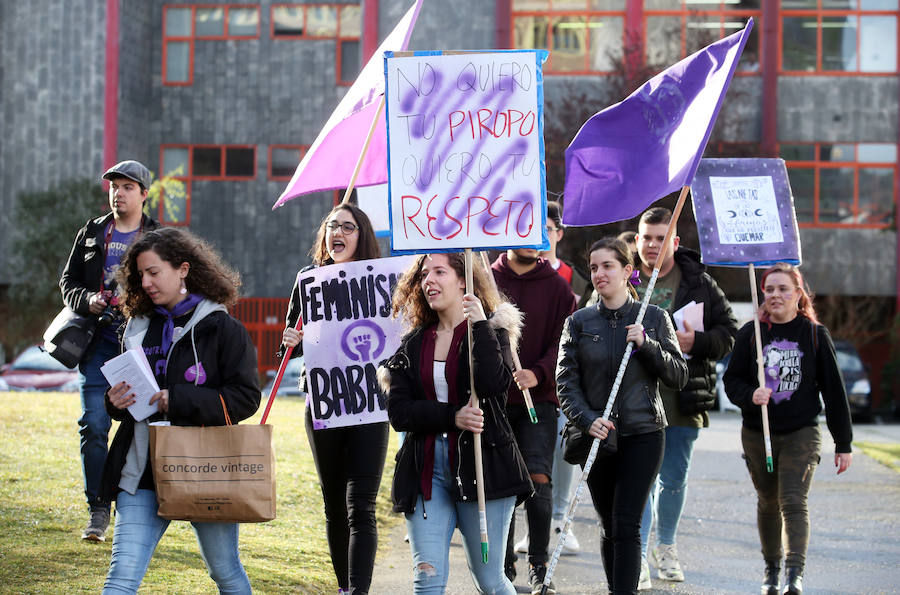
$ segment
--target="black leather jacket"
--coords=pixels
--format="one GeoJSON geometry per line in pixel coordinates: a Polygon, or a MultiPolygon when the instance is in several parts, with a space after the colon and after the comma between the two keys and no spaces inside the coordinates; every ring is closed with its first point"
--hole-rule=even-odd
{"type": "MultiPolygon", "coordinates": [[[[578,310],[567,319],[562,334],[556,375],[560,402],[565,415],[585,433],[594,421],[602,415],[625,349],[626,326],[635,322],[641,305],[630,297],[618,310],[608,310],[601,303],[578,310]]],[[[684,386],[688,377],[687,365],[680,350],[671,322],[663,310],[649,304],[643,320],[646,338],[642,346],[634,351],[626,368],[613,411],[617,412],[616,428],[620,436],[636,435],[663,429],[666,425],[665,413],[658,389],[659,380],[677,391],[684,386]]]]}

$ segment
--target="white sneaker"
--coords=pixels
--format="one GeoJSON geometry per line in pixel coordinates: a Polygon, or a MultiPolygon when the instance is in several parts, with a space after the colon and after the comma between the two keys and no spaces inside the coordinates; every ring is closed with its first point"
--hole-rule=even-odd
{"type": "Polygon", "coordinates": [[[654,550],[654,556],[658,570],[658,578],[669,581],[680,582],[684,581],[684,575],[678,559],[676,545],[659,544],[654,550]]]}
{"type": "Polygon", "coordinates": [[[529,537],[527,532],[522,539],[515,543],[514,550],[519,553],[527,553],[529,544],[529,537]]]}
{"type": "MultiPolygon", "coordinates": [[[[574,534],[570,525],[569,531],[566,537],[565,543],[561,555],[575,555],[580,552],[580,544],[577,538],[574,534]]],[[[558,521],[553,521],[551,527],[551,540],[558,540],[562,531],[563,523],[558,521]]],[[[551,542],[551,549],[555,547],[555,544],[551,542]]]]}
{"type": "Polygon", "coordinates": [[[641,569],[639,581],[637,588],[638,591],[643,591],[652,589],[652,584],[650,576],[650,571],[647,559],[643,556],[641,562],[641,569]]]}

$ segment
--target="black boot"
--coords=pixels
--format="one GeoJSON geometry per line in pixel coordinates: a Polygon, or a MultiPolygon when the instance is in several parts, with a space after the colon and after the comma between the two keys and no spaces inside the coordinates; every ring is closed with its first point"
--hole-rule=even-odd
{"type": "Polygon", "coordinates": [[[802,595],[802,575],[803,569],[799,567],[786,567],[785,582],[783,594],[802,595]]]}
{"type": "Polygon", "coordinates": [[[780,566],[774,565],[767,565],[765,571],[763,583],[760,590],[761,595],[779,595],[779,586],[780,566]]]}

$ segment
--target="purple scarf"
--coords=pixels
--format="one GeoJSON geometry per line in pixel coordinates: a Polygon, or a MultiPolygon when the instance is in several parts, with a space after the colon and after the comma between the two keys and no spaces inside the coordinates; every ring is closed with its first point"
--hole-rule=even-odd
{"type": "Polygon", "coordinates": [[[189,293],[186,298],[177,304],[171,311],[163,306],[156,306],[154,310],[156,313],[166,318],[163,329],[161,346],[163,354],[167,355],[172,345],[174,332],[174,318],[182,316],[191,310],[204,299],[202,296],[189,293]]]}

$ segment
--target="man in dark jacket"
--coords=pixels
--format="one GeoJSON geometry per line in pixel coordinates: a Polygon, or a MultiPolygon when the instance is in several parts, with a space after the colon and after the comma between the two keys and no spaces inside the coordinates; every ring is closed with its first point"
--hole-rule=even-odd
{"type": "MultiPolygon", "coordinates": [[[[525,320],[519,350],[522,369],[513,374],[516,386],[511,386],[507,398],[507,415],[536,492],[525,504],[529,535],[528,555],[529,567],[529,583],[533,593],[539,593],[546,571],[552,512],[551,470],[557,431],[558,402],[555,387],[555,369],[560,337],[565,320],[575,309],[576,299],[569,285],[535,249],[515,249],[499,256],[491,267],[500,290],[524,313],[525,320]],[[522,392],[526,388],[530,390],[538,422],[532,423],[522,392]]],[[[506,564],[507,575],[512,581],[515,576],[514,531],[514,516],[507,545],[506,564]]]]}
{"type": "MultiPolygon", "coordinates": [[[[672,315],[694,301],[702,307],[702,327],[686,315],[683,324],[677,324],[676,335],[682,351],[686,356],[689,374],[688,382],[681,391],[673,391],[661,385],[660,390],[668,422],[663,462],[642,519],[641,537],[644,557],[639,589],[650,589],[649,567],[646,562],[650,529],[655,518],[657,547],[653,549],[659,579],[682,582],[685,578],[677,556],[675,536],[684,504],[693,446],[701,428],[709,425],[708,410],[713,407],[716,395],[715,363],[732,350],[737,329],[737,323],[725,295],[705,269],[695,251],[679,247],[679,238],[674,235],[666,252],[650,302],[665,310],[672,315]]],[[[637,289],[642,298],[645,291],[667,232],[672,213],[668,209],[656,207],[645,212],[639,222],[637,242],[641,282],[637,289]]]]}
{"type": "Polygon", "coordinates": [[[111,421],[105,407],[105,392],[109,387],[99,368],[119,352],[117,330],[123,320],[117,305],[115,272],[127,249],[140,233],[159,227],[157,222],[142,213],[151,181],[150,171],[139,162],[130,160],[118,163],[103,174],[102,179],[109,181],[109,203],[111,212],[87,222],[77,235],[59,284],[65,304],[81,316],[97,316],[99,327],[93,342],[79,365],[82,413],[79,420],[81,451],[85,493],[90,510],[90,520],[82,535],[82,539],[104,542],[109,520],[110,503],[102,498],[100,487],[111,421]]]}

